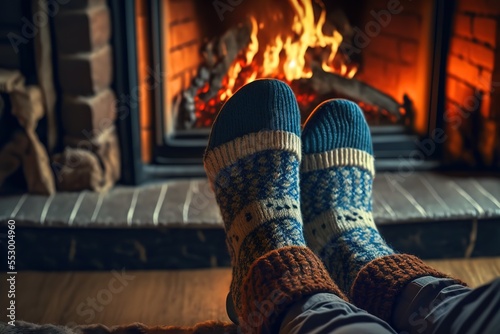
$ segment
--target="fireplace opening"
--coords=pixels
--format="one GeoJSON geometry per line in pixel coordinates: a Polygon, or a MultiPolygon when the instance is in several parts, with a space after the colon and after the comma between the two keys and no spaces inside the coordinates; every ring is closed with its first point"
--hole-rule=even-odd
{"type": "MultiPolygon", "coordinates": [[[[346,0],[309,0],[255,1],[136,0],[131,10],[133,14],[138,88],[139,134],[141,156],[133,158],[146,164],[152,174],[183,175],[203,175],[201,160],[211,126],[221,106],[240,86],[260,78],[275,78],[287,82],[296,94],[304,121],[317,104],[329,98],[347,98],[359,104],[372,130],[377,169],[398,170],[401,161],[419,149],[419,140],[431,137],[438,126],[444,103],[438,93],[444,91],[443,75],[453,12],[446,2],[421,1],[369,0],[353,3],[346,0]]],[[[438,166],[435,160],[436,154],[428,155],[419,168],[438,166]]]]}
{"type": "MultiPolygon", "coordinates": [[[[345,97],[358,102],[364,111],[370,125],[413,124],[413,103],[407,93],[393,89],[399,84],[394,80],[386,80],[381,90],[370,84],[371,80],[359,80],[356,76],[363,62],[362,49],[367,48],[373,38],[380,34],[382,27],[389,25],[393,15],[399,14],[404,10],[403,6],[392,6],[388,4],[386,9],[372,10],[363,30],[354,27],[340,2],[336,6],[320,1],[305,0],[265,3],[265,11],[258,2],[245,9],[245,16],[234,14],[238,18],[225,25],[225,32],[214,37],[201,39],[201,62],[189,86],[180,92],[181,102],[177,105],[167,101],[171,113],[177,115],[175,125],[177,130],[206,128],[211,126],[218,111],[226,100],[245,84],[260,78],[274,78],[287,82],[295,92],[304,120],[314,107],[327,98],[345,97]],[[401,97],[395,98],[397,93],[401,93],[401,97]]],[[[387,36],[394,50],[382,50],[394,54],[386,58],[404,64],[408,68],[419,66],[418,49],[427,47],[426,43],[419,41],[419,27],[424,16],[420,8],[412,10],[412,18],[416,20],[413,32],[407,30],[403,36],[387,36]]],[[[415,79],[415,73],[399,73],[398,67],[386,76],[410,82],[415,79]]],[[[373,72],[366,65],[360,72],[373,72]]],[[[375,49],[379,56],[384,57],[381,49],[375,49]]],[[[174,46],[173,53],[177,51],[182,46],[174,46]]],[[[223,17],[223,11],[219,9],[219,18],[223,17]]],[[[196,19],[196,11],[191,15],[196,19]]],[[[197,35],[194,30],[193,37],[197,35]]]]}

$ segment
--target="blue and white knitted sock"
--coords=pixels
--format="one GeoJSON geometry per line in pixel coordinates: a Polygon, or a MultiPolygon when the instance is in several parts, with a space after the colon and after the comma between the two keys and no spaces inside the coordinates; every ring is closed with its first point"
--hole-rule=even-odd
{"type": "Polygon", "coordinates": [[[260,257],[273,250],[289,246],[299,246],[305,248],[302,227],[302,218],[300,210],[299,179],[301,152],[300,127],[300,115],[295,97],[292,91],[285,83],[275,80],[257,80],[243,87],[226,102],[214,123],[204,160],[205,168],[223,217],[226,233],[226,241],[233,264],[233,278],[231,288],[232,297],[238,313],[242,313],[241,291],[244,279],[253,263],[260,257]]]}
{"type": "Polygon", "coordinates": [[[369,128],[359,107],[350,101],[342,100],[329,100],[318,106],[307,120],[302,134],[303,150],[303,158],[301,170],[301,203],[304,222],[304,232],[307,244],[323,261],[334,280],[344,292],[348,293],[357,274],[364,265],[377,258],[395,253],[381,237],[374,223],[372,213],[372,183],[375,171],[372,144],[369,128]]]}

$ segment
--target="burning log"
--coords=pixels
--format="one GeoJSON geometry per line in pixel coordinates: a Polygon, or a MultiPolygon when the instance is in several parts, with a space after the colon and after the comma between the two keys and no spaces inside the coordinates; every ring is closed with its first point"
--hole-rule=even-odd
{"type": "MultiPolygon", "coordinates": [[[[219,58],[219,62],[211,69],[211,73],[209,81],[209,90],[199,96],[202,100],[207,101],[214,97],[222,87],[222,82],[228,71],[240,52],[242,50],[249,45],[252,28],[252,25],[250,21],[228,30],[222,35],[216,44],[217,49],[216,52],[219,58]]],[[[213,43],[208,43],[206,48],[213,48],[213,43]]]]}
{"type": "Polygon", "coordinates": [[[358,68],[359,55],[342,52],[343,46],[351,45],[354,34],[354,30],[344,12],[340,9],[335,10],[325,21],[325,7],[319,2],[305,1],[302,7],[290,7],[291,21],[284,24],[286,15],[280,17],[279,21],[273,16],[260,15],[254,16],[245,23],[229,29],[220,37],[208,42],[202,51],[205,61],[198,71],[190,86],[182,92],[182,99],[178,110],[177,123],[180,128],[190,128],[194,125],[209,126],[221,104],[241,86],[258,78],[277,78],[285,81],[293,87],[302,111],[309,112],[313,102],[321,98],[336,97],[343,97],[359,102],[365,112],[377,121],[384,120],[410,125],[413,118],[413,103],[407,96],[401,102],[369,85],[353,78],[358,68]]]}
{"type": "Polygon", "coordinates": [[[195,108],[195,98],[199,90],[208,84],[208,90],[203,92],[198,97],[204,101],[207,101],[215,97],[223,85],[223,81],[229,69],[242,50],[249,45],[252,27],[250,21],[232,28],[227,31],[220,37],[207,43],[202,51],[205,59],[205,64],[200,67],[196,76],[192,81],[191,85],[183,93],[179,113],[180,117],[178,121],[180,126],[186,128],[190,128],[196,121],[195,108]]]}
{"type": "Polygon", "coordinates": [[[345,97],[356,101],[365,103],[376,106],[391,113],[400,123],[402,120],[402,116],[400,110],[403,106],[392,97],[384,93],[369,85],[354,78],[347,78],[337,74],[323,71],[318,65],[313,68],[313,76],[309,79],[304,79],[314,90],[317,94],[330,94],[333,92],[337,93],[345,97]]]}

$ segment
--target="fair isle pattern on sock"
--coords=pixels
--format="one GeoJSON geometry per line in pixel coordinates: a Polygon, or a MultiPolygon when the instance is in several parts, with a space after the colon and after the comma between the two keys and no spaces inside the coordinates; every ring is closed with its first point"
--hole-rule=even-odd
{"type": "Polygon", "coordinates": [[[372,183],[374,175],[374,161],[369,130],[361,111],[354,103],[341,100],[331,100],[320,106],[307,122],[302,137],[304,144],[304,154],[301,172],[302,211],[304,220],[304,234],[308,245],[322,259],[334,280],[344,292],[348,292],[359,270],[367,263],[376,258],[394,253],[392,249],[386,245],[376,228],[372,213],[372,183]]]}
{"type": "MultiPolygon", "coordinates": [[[[271,150],[267,149],[242,157],[226,167],[221,168],[213,180],[217,200],[225,223],[226,235],[226,241],[233,264],[233,277],[231,289],[236,306],[241,304],[239,290],[241,284],[251,265],[256,259],[273,250],[287,246],[305,246],[305,241],[303,235],[299,193],[300,141],[290,140],[290,147],[280,150],[271,150]]],[[[227,157],[217,161],[231,160],[227,157]]],[[[251,140],[251,136],[245,139],[251,140]]]]}

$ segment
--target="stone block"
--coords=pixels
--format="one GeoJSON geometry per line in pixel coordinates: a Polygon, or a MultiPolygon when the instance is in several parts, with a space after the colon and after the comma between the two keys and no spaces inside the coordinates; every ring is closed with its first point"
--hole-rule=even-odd
{"type": "Polygon", "coordinates": [[[96,95],[88,97],[80,96],[75,97],[69,96],[64,96],[62,104],[62,118],[63,128],[66,135],[82,138],[92,138],[113,125],[116,118],[116,99],[114,93],[109,89],[96,95]]]}
{"type": "Polygon", "coordinates": [[[99,48],[103,46],[109,41],[111,33],[110,16],[109,10],[106,6],[90,7],[85,10],[62,12],[55,16],[55,29],[57,41],[57,46],[59,54],[66,54],[88,52],[99,48]]]}
{"type": "Polygon", "coordinates": [[[63,93],[74,95],[93,95],[109,87],[112,80],[112,50],[110,46],[106,45],[99,49],[88,53],[81,53],[70,55],[61,55],[59,58],[59,80],[63,93]]]}

